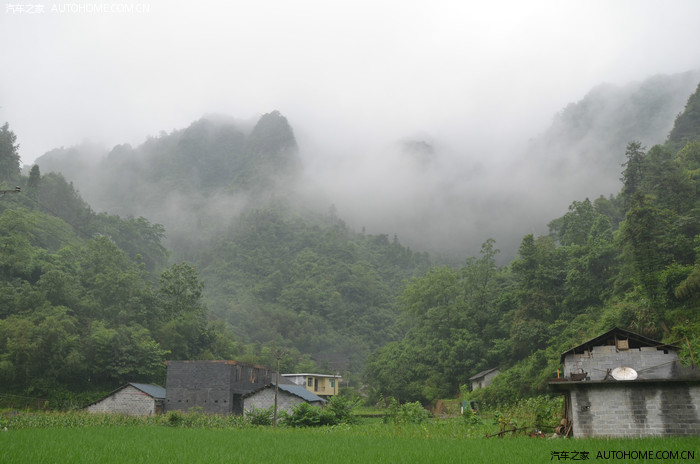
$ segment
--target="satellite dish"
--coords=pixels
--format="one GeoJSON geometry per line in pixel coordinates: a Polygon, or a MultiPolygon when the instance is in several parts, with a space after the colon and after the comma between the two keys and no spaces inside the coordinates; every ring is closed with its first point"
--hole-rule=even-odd
{"type": "Polygon", "coordinates": [[[638,375],[636,371],[632,368],[628,367],[618,367],[612,370],[612,375],[615,380],[635,380],[638,375]]]}

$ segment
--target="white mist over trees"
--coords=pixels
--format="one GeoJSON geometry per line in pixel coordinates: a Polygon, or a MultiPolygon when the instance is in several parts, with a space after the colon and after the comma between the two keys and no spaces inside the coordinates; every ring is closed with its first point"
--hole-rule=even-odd
{"type": "Polygon", "coordinates": [[[459,261],[476,254],[485,239],[494,238],[502,252],[500,259],[508,260],[514,255],[523,232],[545,233],[548,220],[564,211],[573,200],[618,192],[626,143],[636,139],[647,145],[666,138],[676,117],[700,78],[700,71],[668,76],[660,75],[622,86],[600,85],[553,116],[552,125],[527,140],[503,142],[511,138],[511,127],[502,127],[502,135],[490,145],[480,140],[442,140],[426,134],[411,135],[384,146],[372,145],[372,140],[357,141],[362,150],[347,152],[350,147],[316,145],[303,129],[299,142],[292,131],[293,122],[274,112],[251,124],[224,117],[206,117],[187,128],[156,136],[137,148],[121,144],[99,158],[99,148],[89,145],[54,150],[37,160],[45,173],[56,169],[73,181],[83,196],[95,209],[123,215],[144,216],[167,227],[170,246],[185,247],[206,239],[226,225],[242,210],[277,195],[324,214],[332,205],[341,219],[358,232],[397,235],[401,243],[459,261]],[[289,156],[256,159],[255,153],[268,151],[270,143],[289,156]],[[275,171],[274,178],[259,175],[275,171]]]}

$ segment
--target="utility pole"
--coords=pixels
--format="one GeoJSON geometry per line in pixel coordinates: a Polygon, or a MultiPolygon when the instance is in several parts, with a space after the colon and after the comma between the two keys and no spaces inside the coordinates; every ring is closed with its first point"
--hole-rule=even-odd
{"type": "Polygon", "coordinates": [[[276,357],[276,375],[275,386],[274,401],[273,424],[273,428],[277,428],[278,406],[278,387],[280,375],[279,371],[280,369],[280,361],[281,357],[285,355],[286,351],[279,349],[275,349],[274,353],[276,357]]]}

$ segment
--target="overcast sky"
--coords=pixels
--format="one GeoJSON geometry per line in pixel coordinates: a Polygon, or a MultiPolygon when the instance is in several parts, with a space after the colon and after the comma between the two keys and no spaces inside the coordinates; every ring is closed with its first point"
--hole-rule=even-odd
{"type": "Polygon", "coordinates": [[[49,149],[77,144],[86,139],[111,147],[119,143],[141,144],[147,136],[182,128],[207,113],[221,113],[245,119],[276,109],[289,118],[301,140],[324,148],[331,155],[418,134],[455,143],[465,140],[497,141],[528,136],[545,129],[554,114],[601,82],[622,84],[660,73],[669,74],[700,68],[700,0],[480,1],[403,1],[260,0],[215,2],[169,1],[61,3],[33,0],[3,3],[0,13],[0,124],[6,120],[17,135],[23,164],[29,164],[49,149]]]}

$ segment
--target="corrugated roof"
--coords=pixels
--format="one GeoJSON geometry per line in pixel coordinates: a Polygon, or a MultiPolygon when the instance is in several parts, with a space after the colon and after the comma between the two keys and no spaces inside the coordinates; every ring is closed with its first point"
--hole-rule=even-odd
{"type": "Polygon", "coordinates": [[[130,383],[128,384],[134,387],[154,398],[159,399],[165,399],[166,395],[166,389],[162,387],[157,385],[136,383],[130,383]]]}

